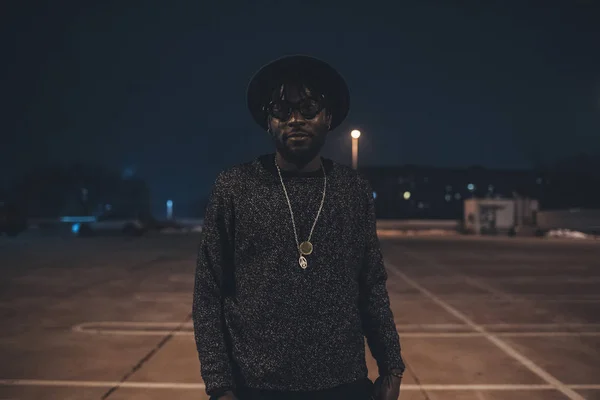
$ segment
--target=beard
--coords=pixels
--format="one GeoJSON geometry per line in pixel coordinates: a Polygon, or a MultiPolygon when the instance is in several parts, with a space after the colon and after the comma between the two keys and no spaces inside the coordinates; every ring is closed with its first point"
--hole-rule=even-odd
{"type": "Polygon", "coordinates": [[[277,150],[286,161],[295,165],[299,168],[303,168],[305,166],[316,157],[318,156],[325,143],[325,135],[315,135],[310,139],[310,143],[305,146],[297,146],[289,145],[287,141],[283,141],[279,138],[272,137],[277,150]]]}

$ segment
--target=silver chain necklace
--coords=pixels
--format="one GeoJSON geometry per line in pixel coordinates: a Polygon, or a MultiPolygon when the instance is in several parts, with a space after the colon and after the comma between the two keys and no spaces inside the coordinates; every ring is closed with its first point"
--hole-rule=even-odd
{"type": "Polygon", "coordinates": [[[323,195],[319,209],[316,217],[307,240],[301,243],[299,243],[293,212],[286,188],[282,178],[281,172],[278,165],[275,156],[275,163],[280,179],[287,201],[290,211],[293,226],[294,230],[295,239],[297,244],[297,248],[300,254],[299,261],[301,268],[306,269],[307,267],[307,261],[304,255],[310,255],[313,250],[313,246],[311,242],[310,242],[314,228],[319,217],[323,206],[326,192],[326,176],[323,164],[321,161],[321,167],[323,171],[324,180],[324,184],[323,195]]]}

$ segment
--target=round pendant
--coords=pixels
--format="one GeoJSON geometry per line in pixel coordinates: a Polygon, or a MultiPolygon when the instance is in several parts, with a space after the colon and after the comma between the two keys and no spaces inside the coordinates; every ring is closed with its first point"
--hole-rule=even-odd
{"type": "Polygon", "coordinates": [[[311,254],[313,250],[313,245],[308,241],[304,241],[306,242],[302,242],[299,247],[300,250],[303,255],[309,255],[311,254]]]}

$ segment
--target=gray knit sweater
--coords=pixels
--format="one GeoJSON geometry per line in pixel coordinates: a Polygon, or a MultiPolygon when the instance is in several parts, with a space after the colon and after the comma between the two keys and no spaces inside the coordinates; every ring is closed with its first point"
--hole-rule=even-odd
{"type": "MultiPolygon", "coordinates": [[[[206,212],[199,248],[193,297],[193,322],[201,372],[208,396],[242,385],[253,388],[288,391],[308,391],[325,389],[367,377],[365,354],[365,338],[382,374],[391,369],[404,369],[399,340],[386,287],[387,276],[376,231],[374,204],[371,186],[365,177],[348,167],[322,157],[327,176],[326,199],[312,235],[313,253],[306,256],[308,267],[303,271],[298,262],[299,257],[288,205],[271,153],[220,172],[212,189],[206,212]]],[[[323,182],[322,170],[300,174],[281,170],[293,210],[299,242],[307,240],[322,198],[323,182]]]]}

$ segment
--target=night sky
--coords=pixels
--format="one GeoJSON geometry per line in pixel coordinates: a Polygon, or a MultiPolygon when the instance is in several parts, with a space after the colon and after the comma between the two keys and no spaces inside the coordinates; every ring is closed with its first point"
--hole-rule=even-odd
{"type": "Polygon", "coordinates": [[[157,208],[171,197],[177,205],[207,194],[219,170],[274,150],[267,134],[254,125],[245,105],[245,89],[253,73],[266,63],[285,54],[305,53],[328,61],[340,71],[350,85],[352,105],[348,120],[330,136],[323,155],[343,163],[351,164],[350,129],[360,129],[359,165],[421,164],[461,167],[476,164],[494,168],[527,168],[534,162],[585,151],[600,151],[600,5],[594,1],[495,2],[513,6],[473,2],[419,0],[400,2],[362,2],[190,1],[101,1],[3,2],[2,19],[4,102],[0,170],[5,182],[35,162],[80,160],[100,163],[118,170],[129,168],[148,181],[157,208]]]}

